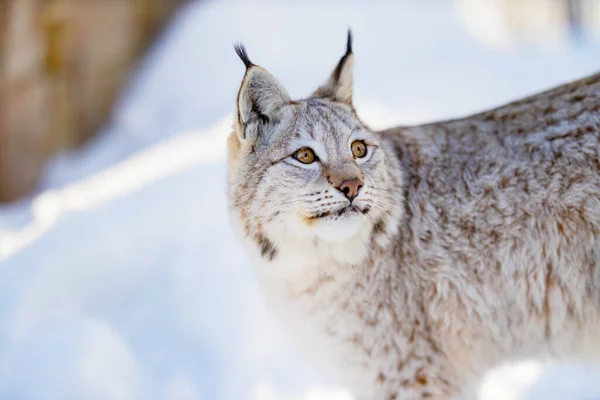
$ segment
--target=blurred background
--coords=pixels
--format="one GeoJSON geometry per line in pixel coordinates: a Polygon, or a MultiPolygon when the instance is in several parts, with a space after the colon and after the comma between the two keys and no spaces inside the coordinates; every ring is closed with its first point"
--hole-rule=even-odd
{"type": "MultiPolygon", "coordinates": [[[[228,224],[225,193],[225,139],[229,131],[235,97],[245,69],[231,48],[234,41],[244,41],[252,60],[272,71],[296,98],[310,94],[329,74],[344,51],[347,25],[355,33],[355,105],[362,118],[375,128],[463,116],[600,71],[600,0],[273,1],[111,0],[0,0],[0,399],[311,399],[351,400],[350,394],[323,375],[284,335],[265,308],[257,288],[253,272],[228,224]]],[[[503,366],[489,375],[481,388],[481,399],[600,399],[600,368],[580,365],[556,365],[529,362],[503,366]]]]}

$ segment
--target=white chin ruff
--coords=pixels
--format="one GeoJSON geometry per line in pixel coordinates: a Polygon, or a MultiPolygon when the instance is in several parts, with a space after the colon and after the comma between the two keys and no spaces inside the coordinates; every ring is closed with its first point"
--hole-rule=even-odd
{"type": "Polygon", "coordinates": [[[316,236],[325,241],[332,242],[339,242],[344,241],[356,235],[363,224],[363,220],[359,214],[352,214],[336,220],[325,219],[316,221],[310,229],[313,231],[316,236]]]}

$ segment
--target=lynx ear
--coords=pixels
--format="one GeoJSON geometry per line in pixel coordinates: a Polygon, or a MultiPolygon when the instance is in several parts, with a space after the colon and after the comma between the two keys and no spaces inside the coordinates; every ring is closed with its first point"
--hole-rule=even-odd
{"type": "Polygon", "coordinates": [[[313,93],[312,97],[321,98],[329,98],[335,101],[342,102],[351,105],[352,103],[353,81],[353,76],[354,56],[352,50],[352,34],[351,30],[348,30],[346,52],[339,62],[326,83],[321,86],[313,93]]]}
{"type": "MultiPolygon", "coordinates": [[[[273,119],[282,106],[290,102],[289,96],[281,84],[267,71],[263,68],[255,65],[250,61],[243,45],[239,44],[234,46],[236,52],[246,66],[246,72],[237,96],[237,116],[241,131],[240,139],[246,139],[246,135],[248,126],[256,123],[259,125],[267,123],[273,119]]],[[[256,127],[258,132],[261,127],[256,127]]]]}

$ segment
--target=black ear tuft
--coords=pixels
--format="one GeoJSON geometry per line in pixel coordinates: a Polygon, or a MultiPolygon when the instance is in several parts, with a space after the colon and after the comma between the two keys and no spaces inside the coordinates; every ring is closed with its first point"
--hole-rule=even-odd
{"type": "Polygon", "coordinates": [[[352,46],[353,44],[353,37],[351,29],[348,27],[347,36],[346,51],[339,61],[335,68],[326,82],[322,85],[312,94],[312,98],[325,98],[344,103],[348,105],[352,105],[353,82],[353,74],[354,58],[352,46]]]}
{"type": "Polygon", "coordinates": [[[238,43],[234,44],[234,49],[237,54],[240,58],[246,67],[247,69],[253,66],[254,65],[250,60],[248,56],[245,48],[243,44],[241,43],[238,43]]]}
{"type": "Polygon", "coordinates": [[[341,72],[341,71],[346,61],[353,51],[352,50],[353,39],[352,32],[350,28],[348,28],[347,37],[347,42],[346,53],[343,55],[335,69],[333,73],[333,77],[334,81],[338,82],[341,72]]]}
{"type": "Polygon", "coordinates": [[[347,44],[346,55],[352,53],[352,49],[353,39],[352,32],[350,28],[348,28],[347,37],[347,44]]]}

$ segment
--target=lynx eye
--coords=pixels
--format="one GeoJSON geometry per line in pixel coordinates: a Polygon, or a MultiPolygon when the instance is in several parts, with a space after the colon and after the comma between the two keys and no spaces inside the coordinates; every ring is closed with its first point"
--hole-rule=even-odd
{"type": "Polygon", "coordinates": [[[357,140],[351,143],[351,150],[355,158],[362,158],[366,156],[367,154],[367,148],[364,142],[360,140],[357,140]]]}
{"type": "Polygon", "coordinates": [[[305,164],[310,164],[312,163],[316,160],[316,156],[314,152],[311,148],[305,147],[296,151],[293,157],[299,161],[305,164]]]}

